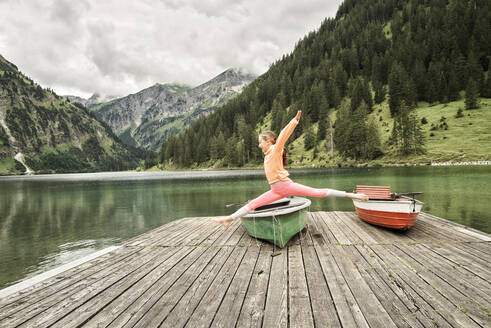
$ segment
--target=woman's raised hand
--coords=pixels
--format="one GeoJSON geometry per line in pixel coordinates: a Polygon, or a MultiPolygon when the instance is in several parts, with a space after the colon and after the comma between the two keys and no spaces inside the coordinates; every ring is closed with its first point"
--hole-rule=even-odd
{"type": "Polygon", "coordinates": [[[301,116],[302,111],[300,109],[297,113],[296,117],[295,118],[297,121],[298,122],[301,116]]]}

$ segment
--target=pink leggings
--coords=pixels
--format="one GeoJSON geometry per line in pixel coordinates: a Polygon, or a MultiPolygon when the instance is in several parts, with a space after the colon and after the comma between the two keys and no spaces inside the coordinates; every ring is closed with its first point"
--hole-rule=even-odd
{"type": "Polygon", "coordinates": [[[233,214],[231,215],[234,219],[240,217],[261,206],[269,204],[275,201],[288,196],[299,196],[322,197],[330,196],[345,197],[346,193],[345,192],[331,189],[318,189],[306,186],[296,183],[289,179],[287,180],[278,182],[272,185],[270,190],[264,193],[250,202],[233,214]]]}

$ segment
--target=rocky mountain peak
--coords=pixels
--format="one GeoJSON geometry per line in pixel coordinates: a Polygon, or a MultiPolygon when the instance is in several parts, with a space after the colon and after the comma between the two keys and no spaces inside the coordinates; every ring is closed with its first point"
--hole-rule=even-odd
{"type": "Polygon", "coordinates": [[[92,107],[97,118],[108,124],[123,141],[133,146],[138,146],[148,149],[157,150],[166,138],[177,133],[197,119],[209,114],[242,91],[245,86],[254,80],[255,76],[246,72],[242,69],[232,68],[221,73],[210,80],[194,88],[182,84],[168,83],[162,84],[158,83],[137,93],[92,107]]]}

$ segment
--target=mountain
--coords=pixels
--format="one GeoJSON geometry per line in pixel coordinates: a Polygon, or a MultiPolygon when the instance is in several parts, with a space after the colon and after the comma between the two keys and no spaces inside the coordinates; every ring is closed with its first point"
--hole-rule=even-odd
{"type": "Polygon", "coordinates": [[[44,89],[19,71],[17,67],[0,55],[0,174],[16,174],[34,171],[38,173],[47,172],[85,172],[134,169],[138,164],[141,154],[123,144],[119,140],[105,124],[100,122],[82,105],[75,106],[48,89],[44,89]]]}
{"type": "Polygon", "coordinates": [[[88,107],[98,119],[108,124],[123,142],[136,147],[140,147],[151,150],[158,150],[163,141],[169,137],[181,131],[197,119],[206,116],[241,92],[245,86],[255,79],[256,77],[239,69],[229,69],[203,84],[193,88],[188,86],[175,84],[156,84],[135,94],[133,94],[104,103],[88,107]]]}
{"type": "Polygon", "coordinates": [[[76,96],[68,95],[61,96],[65,99],[74,104],[79,103],[86,107],[90,109],[90,108],[103,103],[111,101],[120,97],[114,96],[104,96],[97,93],[94,93],[91,97],[87,99],[76,96]]]}
{"type": "MultiPolygon", "coordinates": [[[[491,98],[491,41],[490,24],[491,2],[470,0],[345,0],[339,8],[335,18],[326,18],[315,31],[310,32],[297,42],[293,51],[270,65],[269,70],[246,87],[241,94],[205,118],[197,121],[180,134],[165,140],[159,158],[161,165],[177,167],[208,167],[256,165],[263,159],[257,148],[257,133],[262,129],[278,132],[301,108],[303,117],[292,135],[287,149],[290,154],[300,154],[292,161],[306,165],[313,158],[324,158],[320,165],[331,163],[365,163],[372,160],[384,159],[388,162],[405,162],[408,156],[418,156],[425,151],[425,144],[436,143],[439,131],[428,131],[429,127],[451,131],[453,127],[442,124],[449,113],[437,112],[440,104],[463,104],[461,110],[468,109],[466,117],[478,116],[478,96],[491,98]],[[438,120],[424,123],[424,117],[418,117],[418,108],[434,110],[431,117],[439,116],[438,120]]],[[[463,129],[474,136],[486,130],[482,122],[471,121],[463,129]]],[[[469,158],[477,155],[471,145],[460,146],[451,142],[457,153],[462,152],[469,158]]],[[[428,145],[425,161],[437,157],[428,145]]],[[[489,102],[481,98],[482,110],[487,111],[489,102]]],[[[443,160],[453,160],[449,155],[443,160]]],[[[489,153],[482,155],[489,159],[489,153]]]]}

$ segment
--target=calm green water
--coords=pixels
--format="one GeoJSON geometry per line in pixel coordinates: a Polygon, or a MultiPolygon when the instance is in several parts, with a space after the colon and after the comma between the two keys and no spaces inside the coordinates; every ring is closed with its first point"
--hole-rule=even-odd
{"type": "MultiPolygon", "coordinates": [[[[113,245],[178,218],[196,216],[214,216],[230,214],[234,209],[225,208],[225,204],[246,201],[269,189],[262,170],[242,171],[203,171],[181,172],[77,174],[24,177],[0,177],[0,288],[4,287],[89,254],[97,250],[113,245]]],[[[289,170],[294,181],[314,187],[324,187],[352,191],[357,184],[378,185],[390,185],[395,192],[423,191],[423,195],[417,198],[425,203],[423,211],[458,222],[491,234],[491,166],[475,166],[471,167],[423,167],[401,168],[289,170]]],[[[354,210],[351,200],[335,198],[312,199],[311,210],[354,210]]]]}

